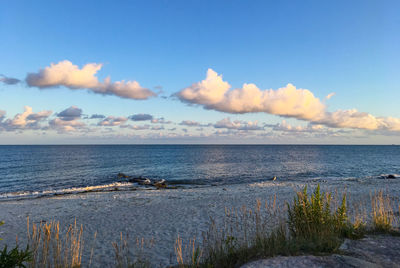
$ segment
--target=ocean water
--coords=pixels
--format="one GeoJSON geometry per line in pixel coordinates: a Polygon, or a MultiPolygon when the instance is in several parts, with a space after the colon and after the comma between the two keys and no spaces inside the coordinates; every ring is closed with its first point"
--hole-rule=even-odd
{"type": "Polygon", "coordinates": [[[387,174],[400,174],[400,146],[361,146],[285,145],[84,145],[50,146],[0,146],[0,200],[20,198],[33,198],[46,195],[75,193],[93,190],[111,190],[134,186],[125,179],[117,177],[119,172],[136,177],[142,176],[154,180],[164,179],[170,184],[185,187],[210,187],[217,185],[248,183],[269,180],[275,176],[282,181],[314,180],[322,179],[326,181],[351,178],[366,180],[378,179],[387,174]]]}

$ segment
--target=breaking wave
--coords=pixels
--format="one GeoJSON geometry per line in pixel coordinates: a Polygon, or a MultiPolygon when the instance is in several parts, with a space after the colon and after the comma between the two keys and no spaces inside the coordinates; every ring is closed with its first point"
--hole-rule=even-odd
{"type": "Polygon", "coordinates": [[[62,189],[52,189],[40,191],[26,191],[3,193],[0,194],[0,200],[9,200],[35,198],[49,196],[76,194],[90,192],[98,192],[115,191],[126,190],[130,189],[134,187],[134,183],[126,182],[116,182],[114,183],[100,185],[80,187],[74,187],[62,189]]]}

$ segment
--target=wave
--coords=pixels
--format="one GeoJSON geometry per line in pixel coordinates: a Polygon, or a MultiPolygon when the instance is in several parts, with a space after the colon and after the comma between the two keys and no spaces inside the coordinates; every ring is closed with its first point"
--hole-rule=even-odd
{"type": "Polygon", "coordinates": [[[116,182],[108,184],[91,186],[78,187],[74,187],[61,189],[55,189],[39,191],[24,191],[16,192],[0,193],[0,200],[20,199],[33,198],[48,196],[64,195],[91,192],[96,192],[116,190],[125,190],[131,188],[136,184],[127,182],[116,182]]]}

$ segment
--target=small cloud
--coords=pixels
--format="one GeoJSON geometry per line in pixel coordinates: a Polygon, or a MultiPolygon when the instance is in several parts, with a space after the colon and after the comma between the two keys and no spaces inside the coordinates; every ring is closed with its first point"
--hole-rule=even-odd
{"type": "Polygon", "coordinates": [[[81,118],[82,114],[82,109],[81,109],[76,106],[72,106],[68,108],[57,114],[57,118],[58,117],[62,120],[66,121],[70,121],[75,120],[81,118]]]}
{"type": "Polygon", "coordinates": [[[188,126],[200,126],[200,123],[195,121],[187,120],[182,121],[179,125],[188,126]]]}
{"type": "Polygon", "coordinates": [[[55,115],[58,117],[50,121],[49,122],[49,127],[52,129],[56,130],[60,133],[66,133],[73,132],[84,129],[84,130],[88,130],[88,129],[85,123],[79,121],[80,118],[81,120],[82,114],[82,109],[81,109],[76,106],[72,106],[55,115]]]}
{"type": "Polygon", "coordinates": [[[89,119],[102,119],[106,117],[105,115],[99,114],[94,114],[92,115],[91,115],[89,119]]]}
{"type": "Polygon", "coordinates": [[[202,127],[209,127],[213,125],[211,123],[205,124],[200,123],[200,122],[188,120],[185,120],[180,123],[179,124],[179,125],[191,127],[197,127],[195,126],[202,127]]]}
{"type": "Polygon", "coordinates": [[[262,130],[265,128],[260,126],[259,126],[257,121],[251,122],[253,121],[247,121],[249,122],[236,120],[235,121],[231,121],[229,117],[227,118],[225,118],[219,121],[214,124],[214,128],[223,128],[233,130],[247,130],[245,131],[254,130],[262,130]]]}
{"type": "Polygon", "coordinates": [[[129,119],[133,121],[149,121],[153,119],[153,116],[149,114],[137,114],[129,116],[129,119]]]}
{"type": "Polygon", "coordinates": [[[0,121],[1,123],[4,119],[6,114],[6,111],[2,110],[0,110],[0,121]]]}
{"type": "Polygon", "coordinates": [[[170,121],[166,121],[163,117],[161,118],[155,118],[151,120],[151,123],[168,124],[173,123],[170,121]]]}
{"type": "Polygon", "coordinates": [[[334,92],[333,92],[329,94],[325,97],[328,101],[330,99],[335,95],[337,94],[334,92]]]}
{"type": "Polygon", "coordinates": [[[60,118],[56,118],[52,120],[49,123],[50,128],[57,130],[59,133],[72,132],[76,131],[80,129],[86,128],[86,124],[77,120],[63,120],[60,118]]]}
{"type": "Polygon", "coordinates": [[[118,126],[124,124],[128,119],[129,118],[123,117],[108,116],[108,117],[98,123],[98,126],[118,126]]]}
{"type": "Polygon", "coordinates": [[[150,126],[148,125],[121,125],[120,128],[125,128],[135,130],[145,130],[150,129],[150,126]]]}
{"type": "Polygon", "coordinates": [[[154,126],[150,128],[152,129],[150,130],[164,130],[164,126],[154,126]]]}
{"type": "Polygon", "coordinates": [[[9,77],[2,75],[0,75],[0,82],[2,82],[7,85],[13,85],[17,84],[21,82],[22,81],[16,78],[9,77]]]}

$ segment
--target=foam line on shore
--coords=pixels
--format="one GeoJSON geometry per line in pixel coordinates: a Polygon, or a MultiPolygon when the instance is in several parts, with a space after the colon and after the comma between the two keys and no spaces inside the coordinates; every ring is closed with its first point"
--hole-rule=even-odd
{"type": "Polygon", "coordinates": [[[35,198],[39,197],[56,195],[75,194],[88,192],[101,191],[105,191],[112,190],[116,188],[119,190],[121,189],[133,187],[135,184],[128,182],[116,182],[108,184],[90,186],[78,187],[74,187],[62,189],[47,190],[39,191],[32,191],[12,192],[0,194],[0,200],[16,199],[35,198]]]}

